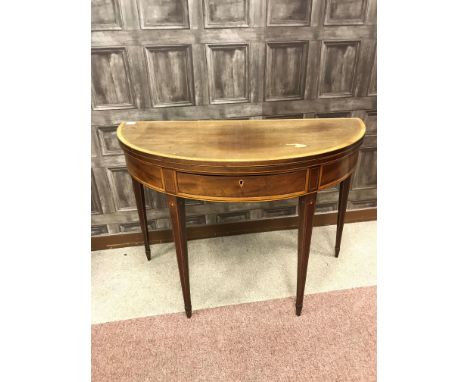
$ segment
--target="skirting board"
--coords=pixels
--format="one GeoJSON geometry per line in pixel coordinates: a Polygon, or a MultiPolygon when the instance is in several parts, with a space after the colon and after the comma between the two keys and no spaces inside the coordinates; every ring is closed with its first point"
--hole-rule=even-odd
{"type": "MultiPolygon", "coordinates": [[[[223,236],[291,229],[298,228],[298,217],[292,217],[269,219],[232,223],[191,227],[187,227],[187,239],[191,240],[223,236]]],[[[143,245],[143,238],[140,232],[130,233],[91,237],[91,251],[99,250],[143,245]]],[[[345,219],[345,223],[350,223],[377,220],[377,208],[368,208],[370,209],[351,210],[346,212],[345,219]]],[[[337,220],[337,212],[318,214],[314,216],[313,226],[322,226],[336,224],[337,220]]],[[[150,231],[149,236],[150,244],[169,242],[173,240],[171,230],[162,230],[160,231],[150,231]]]]}

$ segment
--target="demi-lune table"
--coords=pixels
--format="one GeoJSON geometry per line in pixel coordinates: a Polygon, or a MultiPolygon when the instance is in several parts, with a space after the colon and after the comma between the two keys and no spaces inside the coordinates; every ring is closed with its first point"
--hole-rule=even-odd
{"type": "Polygon", "coordinates": [[[296,304],[296,315],[301,315],[317,192],[339,183],[339,204],[335,250],[336,257],[339,253],[351,177],[356,167],[359,151],[365,132],[365,124],[358,118],[323,119],[181,121],[153,121],[123,122],[118,127],[117,136],[124,151],[128,171],[131,175],[147,258],[151,260],[144,196],[144,186],[167,195],[186,315],[191,318],[192,311],[189,281],[189,273],[185,219],[185,199],[225,202],[271,201],[299,197],[298,258],[296,304]]]}

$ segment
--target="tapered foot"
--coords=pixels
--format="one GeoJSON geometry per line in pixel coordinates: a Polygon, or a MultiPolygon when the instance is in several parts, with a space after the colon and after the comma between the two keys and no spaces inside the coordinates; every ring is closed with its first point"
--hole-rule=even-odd
{"type": "Polygon", "coordinates": [[[145,248],[145,251],[148,262],[149,261],[151,260],[151,253],[149,248],[145,248]]]}
{"type": "Polygon", "coordinates": [[[185,307],[185,310],[187,318],[191,318],[192,314],[192,310],[191,306],[189,307],[185,307]]]}
{"type": "Polygon", "coordinates": [[[338,258],[340,250],[340,247],[335,247],[335,257],[338,258]]]}
{"type": "Polygon", "coordinates": [[[302,309],[302,305],[296,305],[296,315],[299,316],[301,315],[302,309]]]}

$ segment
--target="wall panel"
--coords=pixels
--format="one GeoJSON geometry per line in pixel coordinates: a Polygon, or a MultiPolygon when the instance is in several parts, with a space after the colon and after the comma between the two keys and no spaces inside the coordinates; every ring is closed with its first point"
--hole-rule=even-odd
{"type": "Polygon", "coordinates": [[[140,24],[142,29],[182,29],[189,28],[188,4],[187,0],[138,0],[138,8],[140,19],[140,24]]]}
{"type": "Polygon", "coordinates": [[[180,46],[148,46],[145,48],[147,59],[147,64],[152,104],[153,107],[161,107],[194,105],[193,88],[193,74],[191,49],[189,45],[182,45],[180,46]]]}
{"type": "Polygon", "coordinates": [[[367,0],[327,0],[326,14],[325,19],[325,25],[361,25],[365,23],[368,6],[367,0]]]}
{"type": "Polygon", "coordinates": [[[267,0],[267,26],[306,26],[310,24],[311,6],[312,0],[290,0],[286,1],[282,0],[267,0]]]}
{"type": "Polygon", "coordinates": [[[129,72],[129,67],[127,55],[125,48],[111,48],[107,49],[94,49],[91,56],[91,62],[93,106],[95,110],[134,108],[133,97],[129,72]]]}
{"type": "Polygon", "coordinates": [[[91,214],[98,214],[102,213],[102,209],[99,197],[93,172],[91,172],[91,214]]]}
{"type": "Polygon", "coordinates": [[[370,81],[368,92],[368,95],[371,96],[376,96],[377,94],[377,57],[376,53],[375,53],[371,76],[370,81]]]}
{"type": "Polygon", "coordinates": [[[355,81],[359,50],[360,41],[324,41],[322,48],[322,55],[320,79],[320,97],[349,97],[354,95],[356,82],[355,81]]]}
{"type": "Polygon", "coordinates": [[[109,177],[109,181],[113,195],[113,199],[116,211],[123,211],[136,210],[136,206],[131,178],[127,171],[125,167],[120,167],[116,168],[109,168],[108,171],[109,177]]]}
{"type": "Polygon", "coordinates": [[[109,126],[101,126],[97,127],[97,133],[99,141],[99,145],[101,152],[101,156],[118,155],[122,155],[123,153],[118,142],[117,137],[116,131],[117,129],[117,125],[113,125],[109,126]]]}
{"type": "Polygon", "coordinates": [[[91,0],[91,17],[92,29],[93,31],[102,30],[118,30],[122,28],[122,22],[120,6],[119,0],[91,0]]]}
{"type": "Polygon", "coordinates": [[[250,22],[249,17],[249,0],[203,0],[204,6],[204,22],[205,28],[222,28],[245,27],[249,26],[250,22]]]}
{"type": "Polygon", "coordinates": [[[304,91],[306,68],[308,43],[303,41],[297,42],[270,42],[266,44],[266,55],[265,84],[265,101],[300,99],[304,99],[304,91]]]}
{"type": "Polygon", "coordinates": [[[248,60],[249,56],[247,44],[240,44],[218,45],[208,44],[207,49],[208,77],[209,87],[210,103],[215,104],[241,102],[249,102],[250,85],[248,69],[249,65],[248,60]]]}

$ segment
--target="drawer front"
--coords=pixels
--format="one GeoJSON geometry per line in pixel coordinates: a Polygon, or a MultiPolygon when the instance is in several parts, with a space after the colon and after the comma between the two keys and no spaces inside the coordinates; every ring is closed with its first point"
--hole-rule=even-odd
{"type": "Polygon", "coordinates": [[[320,189],[327,188],[332,185],[342,180],[346,177],[352,172],[353,172],[356,166],[359,153],[358,150],[352,154],[328,164],[322,165],[322,174],[320,180],[320,189]]]}
{"type": "Polygon", "coordinates": [[[306,192],[307,178],[307,170],[296,171],[296,172],[268,175],[231,176],[203,175],[183,173],[177,173],[177,181],[178,195],[210,200],[234,199],[247,200],[257,200],[293,197],[306,192]]]}
{"type": "Polygon", "coordinates": [[[163,185],[161,168],[153,164],[148,163],[135,158],[131,156],[126,156],[127,169],[131,175],[140,181],[151,187],[160,191],[164,190],[163,189],[163,185]]]}

